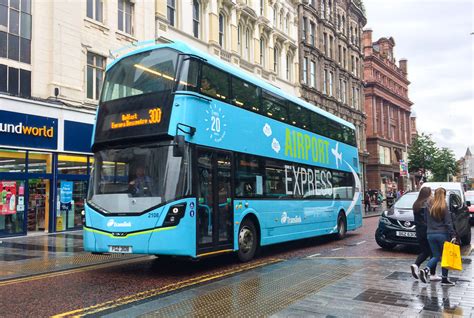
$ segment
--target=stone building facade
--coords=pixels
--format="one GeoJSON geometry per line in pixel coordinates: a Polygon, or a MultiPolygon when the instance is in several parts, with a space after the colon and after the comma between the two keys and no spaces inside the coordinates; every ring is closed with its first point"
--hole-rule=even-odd
{"type": "Polygon", "coordinates": [[[298,9],[299,23],[299,62],[301,93],[302,98],[350,122],[355,125],[359,151],[360,167],[364,190],[366,186],[365,169],[368,154],[366,146],[365,127],[365,119],[363,99],[363,76],[362,29],[367,22],[362,1],[346,0],[310,0],[302,2],[298,9]]]}
{"type": "Polygon", "coordinates": [[[297,1],[271,0],[232,0],[192,0],[188,1],[168,0],[156,0],[156,37],[159,42],[179,40],[218,57],[266,80],[289,93],[299,96],[298,77],[298,53],[297,40],[298,30],[297,1]]]}
{"type": "Polygon", "coordinates": [[[410,188],[411,184],[406,177],[400,177],[400,160],[407,161],[407,153],[412,141],[412,133],[411,102],[408,96],[408,87],[409,83],[407,75],[407,59],[402,59],[397,63],[394,53],[395,42],[393,38],[381,38],[375,42],[372,41],[372,30],[364,30],[363,35],[364,65],[365,95],[365,109],[367,116],[367,148],[370,154],[367,168],[368,188],[381,190],[385,193],[391,190],[406,190],[410,188]]]}

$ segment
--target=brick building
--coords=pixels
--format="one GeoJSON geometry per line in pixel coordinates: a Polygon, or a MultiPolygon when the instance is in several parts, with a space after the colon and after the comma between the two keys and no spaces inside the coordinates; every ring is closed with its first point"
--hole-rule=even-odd
{"type": "Polygon", "coordinates": [[[367,184],[365,176],[365,166],[368,156],[365,139],[365,118],[363,100],[362,66],[363,56],[361,43],[362,29],[367,22],[362,1],[346,0],[312,0],[303,2],[298,8],[299,24],[299,60],[301,95],[305,100],[354,124],[356,128],[356,134],[359,151],[359,166],[364,189],[367,184]]]}
{"type": "Polygon", "coordinates": [[[365,110],[367,117],[367,148],[370,154],[367,166],[367,173],[368,185],[370,189],[378,189],[385,193],[390,190],[398,189],[407,190],[411,186],[406,177],[400,177],[399,160],[407,160],[407,153],[411,143],[411,102],[408,97],[408,87],[410,83],[407,78],[407,59],[399,60],[398,65],[393,53],[395,42],[393,38],[382,38],[372,43],[372,30],[364,30],[363,35],[364,68],[365,94],[365,110]]]}

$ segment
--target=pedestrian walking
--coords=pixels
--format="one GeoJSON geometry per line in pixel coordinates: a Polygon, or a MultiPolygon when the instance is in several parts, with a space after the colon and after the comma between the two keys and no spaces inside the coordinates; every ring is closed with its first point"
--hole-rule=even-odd
{"type": "MultiPolygon", "coordinates": [[[[415,279],[419,279],[419,269],[422,263],[427,259],[432,256],[432,252],[427,238],[427,226],[425,220],[425,214],[429,212],[429,208],[432,202],[431,188],[426,187],[421,189],[416,200],[413,205],[413,210],[416,233],[416,235],[420,251],[420,252],[415,261],[415,263],[410,266],[412,275],[415,279]]],[[[440,276],[435,275],[436,267],[430,271],[430,281],[437,281],[442,280],[440,276]]]]}
{"type": "Polygon", "coordinates": [[[369,212],[371,207],[370,200],[370,195],[368,191],[366,191],[364,196],[364,200],[365,210],[367,212],[369,212]]]}
{"type": "MultiPolygon", "coordinates": [[[[446,203],[446,190],[443,188],[438,188],[435,192],[433,202],[429,210],[429,213],[425,213],[425,219],[427,226],[427,236],[433,256],[427,264],[427,267],[420,271],[420,279],[425,283],[430,282],[430,271],[436,268],[437,265],[441,258],[443,250],[443,246],[445,242],[455,238],[455,234],[450,213],[446,203]]],[[[448,279],[448,269],[442,267],[442,277],[441,284],[447,286],[453,286],[456,284],[448,279]]]]}

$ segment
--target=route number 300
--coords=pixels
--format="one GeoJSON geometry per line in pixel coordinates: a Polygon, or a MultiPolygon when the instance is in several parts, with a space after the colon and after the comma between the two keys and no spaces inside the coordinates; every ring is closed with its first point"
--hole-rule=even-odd
{"type": "Polygon", "coordinates": [[[154,108],[149,110],[149,122],[152,124],[156,123],[160,123],[162,114],[162,112],[160,108],[154,108]]]}

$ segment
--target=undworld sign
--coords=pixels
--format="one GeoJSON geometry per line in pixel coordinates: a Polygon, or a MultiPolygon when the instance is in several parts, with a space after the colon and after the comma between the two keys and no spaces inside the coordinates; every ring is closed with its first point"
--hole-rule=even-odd
{"type": "Polygon", "coordinates": [[[38,148],[53,149],[57,149],[57,125],[58,119],[19,113],[6,111],[0,111],[0,145],[38,148]]]}

